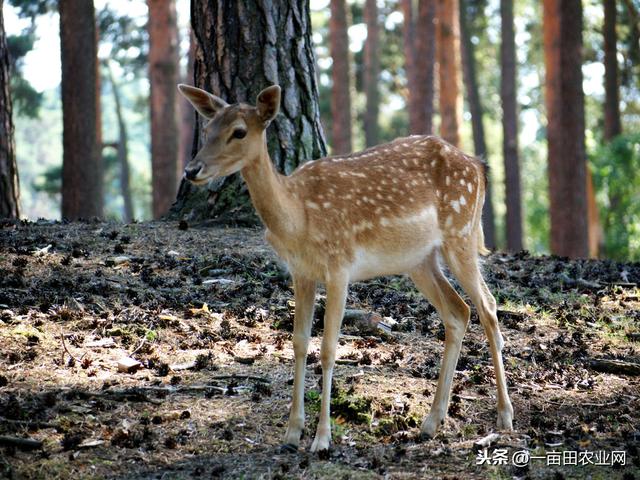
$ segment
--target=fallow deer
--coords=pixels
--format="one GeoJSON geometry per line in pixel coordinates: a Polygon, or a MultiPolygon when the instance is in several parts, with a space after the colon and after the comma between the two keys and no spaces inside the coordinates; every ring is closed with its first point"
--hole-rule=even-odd
{"type": "Polygon", "coordinates": [[[240,103],[231,105],[204,90],[179,84],[179,90],[208,122],[205,127],[207,141],[185,168],[185,177],[196,185],[239,171],[247,185],[254,205],[266,228],[266,239],[286,263],[292,275],[295,301],[293,344],[295,363],[292,406],[283,445],[298,449],[304,425],[304,384],[307,352],[313,315],[316,284],[322,281],[326,287],[326,307],[321,348],[322,388],[320,416],[311,452],[328,449],[331,441],[330,420],[330,397],[337,342],[342,321],[349,282],[384,275],[408,273],[416,286],[435,307],[445,325],[445,349],[433,404],[421,427],[423,436],[432,437],[444,422],[453,378],[470,312],[469,308],[443,275],[439,262],[441,255],[477,309],[481,323],[488,338],[497,384],[498,428],[511,430],[513,410],[508,394],[502,355],[503,341],[497,321],[495,300],[483,280],[478,263],[478,253],[485,253],[481,216],[486,186],[485,165],[436,136],[411,136],[353,154],[318,159],[304,164],[287,177],[279,174],[270,160],[265,131],[279,111],[281,91],[277,85],[266,88],[258,95],[256,107],[240,103]]]}

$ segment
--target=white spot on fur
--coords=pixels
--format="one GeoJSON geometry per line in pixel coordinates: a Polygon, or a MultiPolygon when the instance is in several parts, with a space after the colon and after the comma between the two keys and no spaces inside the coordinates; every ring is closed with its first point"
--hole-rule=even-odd
{"type": "Polygon", "coordinates": [[[445,228],[447,228],[447,229],[451,227],[453,223],[453,218],[452,216],[448,216],[445,222],[445,228]]]}
{"type": "Polygon", "coordinates": [[[323,205],[324,208],[327,209],[331,207],[331,203],[329,202],[324,202],[323,205]]]}
{"type": "Polygon", "coordinates": [[[450,184],[450,177],[448,176],[445,177],[445,182],[446,186],[449,186],[450,184]]]}
{"type": "Polygon", "coordinates": [[[456,213],[460,213],[460,205],[458,201],[456,200],[455,200],[451,202],[451,205],[454,210],[456,213]]]}
{"type": "Polygon", "coordinates": [[[467,204],[466,200],[464,196],[460,196],[459,203],[463,206],[467,204]]]}
{"type": "Polygon", "coordinates": [[[473,185],[471,182],[467,184],[467,188],[470,193],[474,192],[473,191],[473,185]]]}
{"type": "Polygon", "coordinates": [[[310,201],[306,201],[306,204],[308,208],[319,210],[320,208],[318,204],[314,202],[310,201]]]}

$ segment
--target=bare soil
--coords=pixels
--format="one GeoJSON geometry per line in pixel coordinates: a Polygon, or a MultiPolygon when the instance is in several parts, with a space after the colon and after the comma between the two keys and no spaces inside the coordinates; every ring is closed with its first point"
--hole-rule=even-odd
{"type": "Polygon", "coordinates": [[[433,399],[445,332],[433,309],[405,277],[386,277],[351,285],[347,308],[368,313],[347,318],[340,341],[332,410],[334,447],[327,456],[308,454],[319,407],[320,377],[319,358],[324,292],[319,291],[307,376],[307,432],[299,453],[280,450],[287,419],[293,371],[291,340],[294,301],[289,276],[256,229],[195,228],[184,223],[109,224],[107,223],[0,223],[0,478],[84,479],[281,478],[466,478],[624,478],[640,478],[640,377],[634,369],[640,362],[640,265],[495,253],[483,260],[486,280],[497,298],[505,343],[504,356],[515,414],[515,432],[502,432],[486,453],[493,459],[506,448],[509,460],[506,465],[479,465],[475,442],[495,431],[495,383],[486,340],[474,313],[467,333],[455,378],[450,413],[441,433],[434,440],[420,441],[419,426],[433,399]],[[625,465],[553,465],[554,452],[600,452],[625,451],[625,465]],[[117,361],[129,355],[141,364],[135,372],[118,372],[117,361]],[[522,449],[535,457],[523,466],[512,465],[511,456],[522,449]],[[604,359],[627,362],[608,371],[596,361],[604,359]],[[41,441],[40,449],[17,444],[17,438],[41,441]],[[381,317],[390,330],[372,324],[381,317]]]}

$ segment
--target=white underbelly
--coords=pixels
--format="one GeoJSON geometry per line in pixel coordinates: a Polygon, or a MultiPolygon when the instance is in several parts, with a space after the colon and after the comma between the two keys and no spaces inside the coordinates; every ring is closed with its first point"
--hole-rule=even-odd
{"type": "Polygon", "coordinates": [[[417,247],[400,251],[361,249],[356,250],[355,257],[349,269],[349,276],[351,281],[363,280],[378,276],[400,274],[407,273],[414,269],[426,259],[435,247],[439,246],[440,240],[435,240],[417,247]]]}

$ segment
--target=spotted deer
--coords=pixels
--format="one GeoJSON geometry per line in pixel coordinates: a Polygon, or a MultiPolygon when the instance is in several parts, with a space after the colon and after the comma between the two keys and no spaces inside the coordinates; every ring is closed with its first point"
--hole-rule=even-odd
{"type": "Polygon", "coordinates": [[[503,345],[496,314],[496,302],[483,280],[478,263],[478,253],[485,253],[481,216],[486,186],[485,165],[436,136],[409,136],[356,153],[319,159],[304,164],[287,177],[279,174],[270,160],[265,131],[279,111],[281,91],[277,85],[266,88],[258,95],[255,107],[240,103],[231,105],[204,90],[179,84],[179,90],[208,122],[205,127],[206,139],[203,147],[185,168],[185,177],[196,185],[239,171],[247,185],[253,203],[266,228],[266,239],[288,266],[292,276],[295,301],[293,344],[295,367],[292,402],[284,446],[295,449],[299,447],[304,425],[304,388],[307,352],[313,316],[316,287],[320,281],[326,285],[326,306],[321,350],[322,388],[320,416],[311,452],[330,448],[330,398],[337,343],[343,317],[349,282],[385,275],[408,273],[418,289],[435,307],[445,325],[445,349],[433,404],[421,427],[423,436],[433,437],[444,422],[453,378],[470,312],[469,308],[443,275],[439,262],[442,257],[476,307],[489,343],[497,384],[498,428],[511,430],[513,410],[508,394],[501,352],[503,345]]]}

